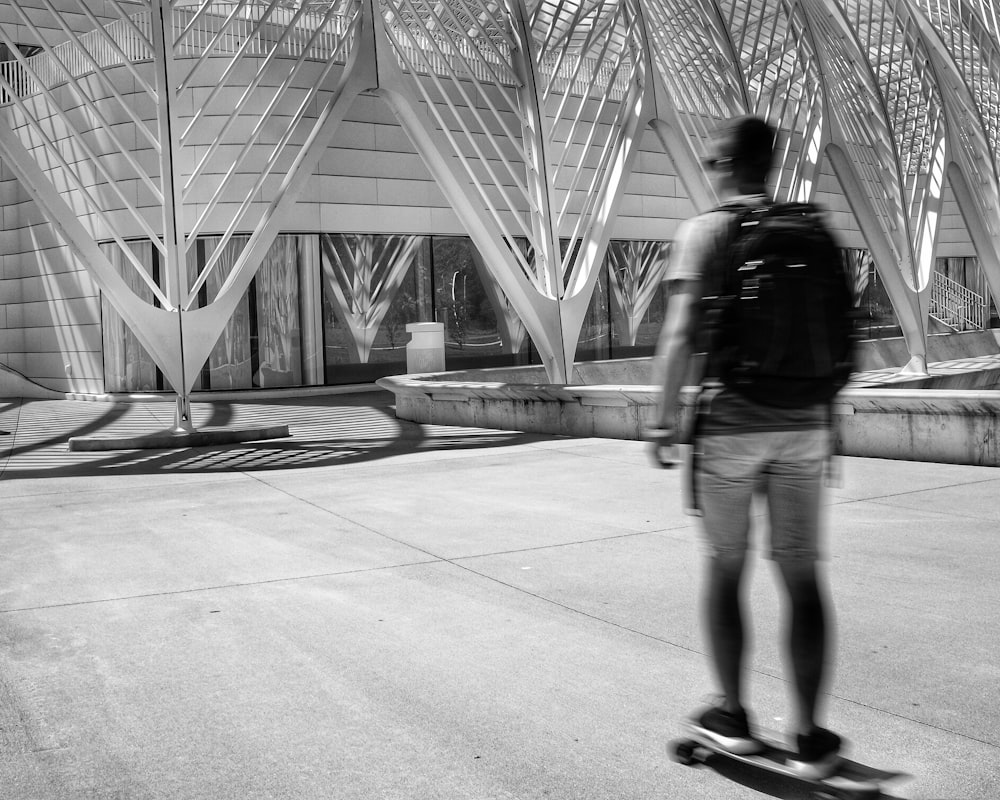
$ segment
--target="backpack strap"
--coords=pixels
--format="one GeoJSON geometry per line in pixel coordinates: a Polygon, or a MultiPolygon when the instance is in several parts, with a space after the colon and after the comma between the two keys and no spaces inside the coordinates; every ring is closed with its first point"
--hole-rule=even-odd
{"type": "Polygon", "coordinates": [[[744,202],[730,201],[717,206],[713,211],[725,212],[731,215],[731,219],[724,243],[720,243],[718,258],[723,262],[714,266],[711,283],[708,294],[723,297],[733,293],[736,277],[732,262],[734,246],[739,238],[745,224],[749,217],[756,213],[769,212],[774,206],[769,202],[765,205],[752,205],[744,202]]]}

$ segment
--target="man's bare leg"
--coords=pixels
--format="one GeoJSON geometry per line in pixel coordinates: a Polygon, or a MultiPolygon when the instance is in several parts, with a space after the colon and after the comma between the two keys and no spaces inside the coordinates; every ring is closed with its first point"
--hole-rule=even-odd
{"type": "Polygon", "coordinates": [[[796,700],[796,730],[806,736],[818,727],[818,705],[828,671],[826,662],[830,625],[828,603],[820,583],[815,561],[801,561],[779,562],[778,567],[787,593],[788,603],[787,642],[796,700]]]}
{"type": "Polygon", "coordinates": [[[741,591],[745,560],[745,553],[733,555],[714,555],[709,560],[705,604],[712,661],[724,697],[722,709],[730,713],[740,713],[743,709],[743,663],[746,635],[741,591]]]}

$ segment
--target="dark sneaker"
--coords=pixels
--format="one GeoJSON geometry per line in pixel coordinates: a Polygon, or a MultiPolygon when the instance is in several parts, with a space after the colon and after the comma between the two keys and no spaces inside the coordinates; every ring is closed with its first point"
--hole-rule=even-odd
{"type": "Polygon", "coordinates": [[[817,780],[829,777],[836,771],[841,761],[840,751],[843,745],[841,737],[831,731],[821,728],[817,728],[809,734],[797,736],[797,750],[788,761],[788,766],[801,777],[812,780],[817,780]]]}
{"type": "Polygon", "coordinates": [[[694,716],[691,721],[701,734],[710,739],[721,749],[734,754],[744,755],[762,752],[765,748],[763,744],[752,736],[746,712],[730,713],[719,707],[712,707],[694,716]]]}

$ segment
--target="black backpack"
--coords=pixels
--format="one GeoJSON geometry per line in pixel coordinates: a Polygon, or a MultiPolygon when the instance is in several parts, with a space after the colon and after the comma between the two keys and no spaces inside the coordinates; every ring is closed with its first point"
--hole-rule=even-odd
{"type": "Polygon", "coordinates": [[[736,392],[759,403],[776,407],[797,408],[831,400],[848,381],[854,365],[854,301],[844,258],[815,205],[790,203],[756,207],[727,205],[720,208],[733,213],[733,223],[722,268],[708,283],[702,302],[704,330],[707,335],[708,372],[736,392]]]}

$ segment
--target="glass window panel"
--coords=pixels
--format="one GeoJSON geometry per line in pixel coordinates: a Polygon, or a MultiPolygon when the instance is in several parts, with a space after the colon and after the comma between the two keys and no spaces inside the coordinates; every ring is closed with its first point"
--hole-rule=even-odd
{"type": "MultiPolygon", "coordinates": [[[[195,389],[239,389],[252,387],[252,377],[249,293],[244,293],[202,370],[201,377],[195,385],[195,389]]],[[[228,242],[215,266],[199,292],[198,307],[203,307],[216,299],[223,283],[230,273],[249,238],[245,236],[234,236],[228,242]]],[[[199,239],[196,247],[197,259],[193,261],[189,259],[189,279],[193,283],[197,275],[211,257],[221,241],[221,237],[210,236],[199,239]]]]}
{"type": "Polygon", "coordinates": [[[665,285],[661,280],[656,286],[649,304],[636,327],[636,336],[634,344],[630,344],[614,317],[611,321],[612,329],[612,358],[633,358],[647,356],[653,354],[665,316],[667,294],[665,285]]]}
{"type": "Polygon", "coordinates": [[[890,298],[867,250],[850,248],[845,251],[845,256],[848,260],[849,268],[854,276],[859,312],[857,327],[861,336],[867,339],[895,338],[902,335],[890,298]]]}
{"type": "Polygon", "coordinates": [[[401,235],[323,234],[321,238],[322,304],[326,382],[332,384],[367,381],[386,375],[404,373],[406,369],[406,347],[410,338],[405,326],[411,322],[433,321],[431,278],[429,260],[429,240],[424,236],[401,235]]]}
{"type": "Polygon", "coordinates": [[[577,361],[587,361],[611,359],[611,340],[610,303],[607,271],[602,270],[595,285],[589,306],[580,331],[575,357],[577,361]]]}
{"type": "Polygon", "coordinates": [[[332,270],[335,263],[342,260],[346,265],[350,260],[350,237],[337,234],[321,234],[321,269],[323,273],[322,288],[322,310],[324,333],[324,361],[328,378],[337,372],[336,365],[358,363],[360,359],[357,343],[347,320],[347,315],[351,310],[351,303],[346,294],[349,289],[350,280],[345,280],[344,297],[339,296],[333,283],[337,279],[332,270]]]}
{"type": "Polygon", "coordinates": [[[493,286],[492,278],[482,274],[485,268],[477,257],[471,238],[456,236],[438,236],[433,238],[432,249],[436,318],[445,325],[446,365],[448,370],[527,363],[529,347],[521,325],[515,314],[507,308],[501,291],[493,286]],[[517,346],[519,353],[510,352],[517,346]],[[504,342],[505,335],[510,341],[504,342]]]}
{"type": "Polygon", "coordinates": [[[375,333],[374,341],[368,363],[399,364],[405,368],[406,358],[406,346],[411,338],[406,329],[406,325],[415,322],[432,320],[421,320],[417,295],[417,275],[411,268],[399,288],[375,333]]]}
{"type": "Polygon", "coordinates": [[[670,244],[658,241],[638,241],[616,240],[610,243],[605,259],[605,269],[611,290],[611,354],[613,358],[629,358],[647,356],[654,352],[665,315],[667,294],[663,281],[670,244]]]}
{"type": "MultiPolygon", "coordinates": [[[[102,295],[101,301],[105,383],[105,392],[141,392],[162,390],[164,385],[163,377],[153,360],[134,334],[127,326],[106,297],[102,295]]],[[[101,244],[102,250],[135,294],[148,303],[154,304],[153,293],[124,255],[116,243],[101,244]]],[[[151,241],[132,241],[128,245],[154,279],[158,279],[156,258],[151,241]]]]}
{"type": "MultiPolygon", "coordinates": [[[[608,278],[606,269],[601,269],[598,279],[593,291],[577,342],[575,361],[586,361],[610,359],[611,328],[610,321],[610,304],[608,278]]],[[[572,244],[573,250],[571,258],[567,261],[567,256],[570,246],[569,239],[562,239],[560,243],[561,257],[565,263],[577,263],[582,240],[577,240],[572,244]]]]}
{"type": "Polygon", "coordinates": [[[279,236],[270,249],[255,276],[251,289],[254,299],[255,329],[251,329],[251,364],[253,368],[253,387],[281,387],[302,385],[303,381],[299,289],[299,236],[279,236]]]}

